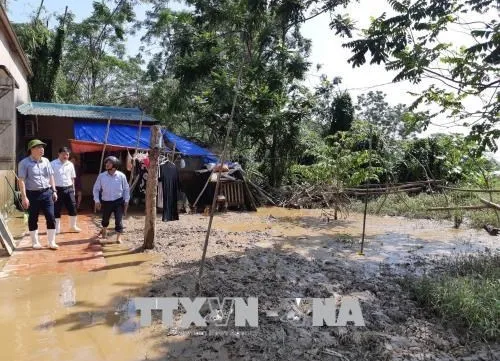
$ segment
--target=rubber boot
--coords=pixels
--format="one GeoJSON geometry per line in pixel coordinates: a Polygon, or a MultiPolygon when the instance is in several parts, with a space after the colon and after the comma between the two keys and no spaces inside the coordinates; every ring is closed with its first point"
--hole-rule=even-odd
{"type": "Polygon", "coordinates": [[[56,218],[55,220],[56,234],[60,234],[61,230],[60,232],[60,226],[61,220],[60,218],[56,218]]]}
{"type": "Polygon", "coordinates": [[[56,231],[55,229],[48,229],[47,232],[49,248],[55,250],[59,248],[55,241],[56,231]]]}
{"type": "Polygon", "coordinates": [[[32,248],[35,249],[41,249],[42,247],[40,243],[39,244],[38,234],[38,230],[34,230],[36,231],[30,231],[30,234],[32,242],[32,248]]]}
{"type": "Polygon", "coordinates": [[[77,216],[70,216],[70,231],[76,233],[77,233],[81,232],[81,230],[77,225],[77,216]]]}

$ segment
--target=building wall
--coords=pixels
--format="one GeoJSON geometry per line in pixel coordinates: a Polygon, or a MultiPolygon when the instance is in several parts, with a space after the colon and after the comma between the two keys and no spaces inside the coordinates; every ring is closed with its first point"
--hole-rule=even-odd
{"type": "MultiPolygon", "coordinates": [[[[21,104],[29,102],[29,92],[27,80],[27,70],[23,67],[21,59],[18,55],[12,48],[9,43],[6,36],[0,26],[0,65],[5,66],[14,78],[19,87],[0,98],[0,215],[5,216],[6,212],[10,209],[13,203],[13,194],[5,178],[7,178],[11,185],[15,188],[15,177],[12,171],[16,169],[16,146],[17,132],[16,107],[21,104]]],[[[4,84],[6,80],[4,77],[4,84]]]]}

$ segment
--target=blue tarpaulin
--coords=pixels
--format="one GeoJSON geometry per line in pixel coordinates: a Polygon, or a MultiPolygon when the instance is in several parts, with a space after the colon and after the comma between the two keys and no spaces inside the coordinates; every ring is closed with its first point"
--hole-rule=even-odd
{"type": "Polygon", "coordinates": [[[164,137],[173,146],[175,143],[175,151],[190,156],[202,156],[206,164],[211,162],[215,163],[219,160],[214,154],[203,148],[175,134],[171,132],[165,130],[163,133],[164,137]]]}
{"type": "Polygon", "coordinates": [[[134,125],[111,124],[110,127],[107,142],[105,141],[107,125],[106,123],[93,123],[78,121],[74,121],[74,134],[76,140],[97,143],[105,143],[126,148],[135,149],[137,147],[141,149],[149,149],[150,137],[150,126],[141,126],[139,143],[137,143],[137,138],[139,134],[139,127],[134,125]]]}
{"type": "MultiPolygon", "coordinates": [[[[107,123],[100,123],[80,121],[74,120],[74,130],[75,140],[81,142],[88,142],[102,144],[107,143],[112,148],[113,146],[117,147],[133,149],[137,148],[142,149],[149,149],[150,137],[151,131],[149,126],[141,126],[139,143],[137,143],[137,138],[139,134],[139,126],[133,125],[111,124],[107,141],[105,142],[107,123]]],[[[175,151],[187,156],[194,156],[203,157],[205,163],[213,162],[217,162],[218,158],[211,152],[167,130],[162,130],[164,141],[175,145],[175,151]]]]}

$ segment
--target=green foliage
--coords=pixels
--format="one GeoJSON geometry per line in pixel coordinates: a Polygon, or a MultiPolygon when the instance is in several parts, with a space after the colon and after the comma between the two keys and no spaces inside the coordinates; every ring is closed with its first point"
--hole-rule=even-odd
{"type": "Polygon", "coordinates": [[[441,266],[447,272],[430,277],[424,277],[420,279],[408,279],[403,283],[410,290],[411,294],[420,304],[431,312],[443,318],[446,322],[467,333],[467,335],[477,339],[496,340],[500,337],[500,306],[499,302],[500,296],[500,255],[483,254],[478,256],[462,256],[455,259],[442,262],[441,266]]]}
{"type": "Polygon", "coordinates": [[[134,2],[129,0],[121,0],[115,3],[107,2],[93,2],[93,14],[79,23],[71,22],[68,27],[68,40],[66,44],[64,60],[62,66],[64,76],[60,79],[57,96],[62,102],[106,105],[130,105],[137,106],[140,101],[142,86],[140,82],[143,77],[140,57],[132,59],[125,59],[125,34],[127,30],[127,25],[132,23],[135,18],[133,7],[134,2]]]}
{"type": "Polygon", "coordinates": [[[209,143],[221,144],[225,136],[228,119],[236,92],[238,96],[234,116],[234,126],[231,138],[233,157],[246,152],[250,148],[256,147],[255,155],[261,162],[260,171],[265,174],[273,186],[279,185],[292,161],[297,155],[296,148],[302,123],[310,117],[312,102],[308,89],[299,84],[309,66],[307,59],[310,48],[310,41],[302,37],[299,31],[306,5],[295,1],[276,2],[231,0],[211,2],[201,1],[187,1],[195,10],[191,13],[170,11],[159,3],[143,25],[147,31],[145,39],[151,43],[160,43],[161,49],[148,67],[151,79],[158,79],[152,94],[161,95],[162,99],[151,99],[151,103],[162,103],[161,111],[154,114],[173,130],[188,130],[209,143]],[[166,83],[174,85],[170,90],[157,89],[166,83]]]}
{"type": "Polygon", "coordinates": [[[41,9],[36,13],[31,22],[26,24],[15,24],[14,28],[25,52],[29,60],[34,75],[29,80],[29,87],[32,100],[49,102],[53,100],[56,90],[56,81],[61,65],[61,61],[63,53],[63,46],[66,34],[65,26],[66,16],[59,18],[59,26],[54,30],[50,30],[39,17],[41,9]]]}
{"type": "Polygon", "coordinates": [[[410,112],[406,106],[402,104],[394,106],[389,105],[385,100],[386,94],[381,91],[369,91],[368,93],[358,96],[358,101],[356,107],[356,113],[358,117],[372,124],[381,129],[383,133],[391,137],[406,138],[414,134],[418,129],[418,123],[422,122],[427,117],[427,113],[422,113],[410,112]]]}
{"type": "MultiPolygon", "coordinates": [[[[356,67],[366,63],[368,53],[371,57],[370,64],[384,63],[388,70],[399,71],[393,81],[409,80],[413,83],[418,83],[423,79],[432,79],[437,81],[417,96],[410,110],[414,109],[421,103],[436,104],[441,108],[440,112],[461,119],[464,125],[471,127],[470,137],[480,145],[479,151],[486,149],[497,150],[495,140],[500,137],[500,131],[496,125],[500,118],[500,94],[498,90],[500,83],[498,78],[500,59],[500,24],[498,20],[498,3],[491,0],[451,0],[435,1],[431,0],[401,1],[390,0],[389,2],[396,14],[389,18],[384,14],[373,20],[370,27],[365,30],[362,38],[349,42],[343,46],[352,50],[353,56],[348,60],[356,67]],[[453,44],[440,42],[440,35],[452,26],[461,27],[460,31],[468,35],[463,38],[471,40],[474,45],[468,44],[458,47],[453,44]],[[471,111],[462,105],[467,98],[479,98],[484,104],[480,109],[471,111]],[[481,21],[468,22],[464,19],[465,15],[481,15],[481,21]],[[446,85],[441,88],[438,84],[446,85]]],[[[424,128],[429,124],[429,118],[420,120],[424,128]]]]}

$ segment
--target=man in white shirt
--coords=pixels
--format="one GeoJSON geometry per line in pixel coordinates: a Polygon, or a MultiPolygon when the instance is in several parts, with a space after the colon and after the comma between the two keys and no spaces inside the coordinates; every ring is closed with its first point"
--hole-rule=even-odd
{"type": "Polygon", "coordinates": [[[123,232],[123,224],[122,222],[123,216],[126,216],[128,205],[130,199],[129,186],[125,174],[116,169],[120,166],[120,162],[115,156],[109,156],[104,161],[106,171],[99,174],[93,188],[93,194],[95,205],[95,210],[98,211],[102,210],[102,228],[101,235],[104,240],[107,235],[107,229],[111,214],[114,213],[115,221],[115,230],[117,234],[116,243],[122,243],[121,236],[123,232]]]}
{"type": "Polygon", "coordinates": [[[76,173],[73,163],[69,161],[70,151],[66,146],[59,149],[58,158],[52,161],[51,164],[54,171],[54,175],[58,199],[55,205],[54,210],[56,226],[56,232],[58,235],[61,231],[61,211],[63,204],[66,208],[70,217],[70,232],[79,232],[82,230],[77,225],[77,213],[75,195],[75,183],[76,173]]]}

